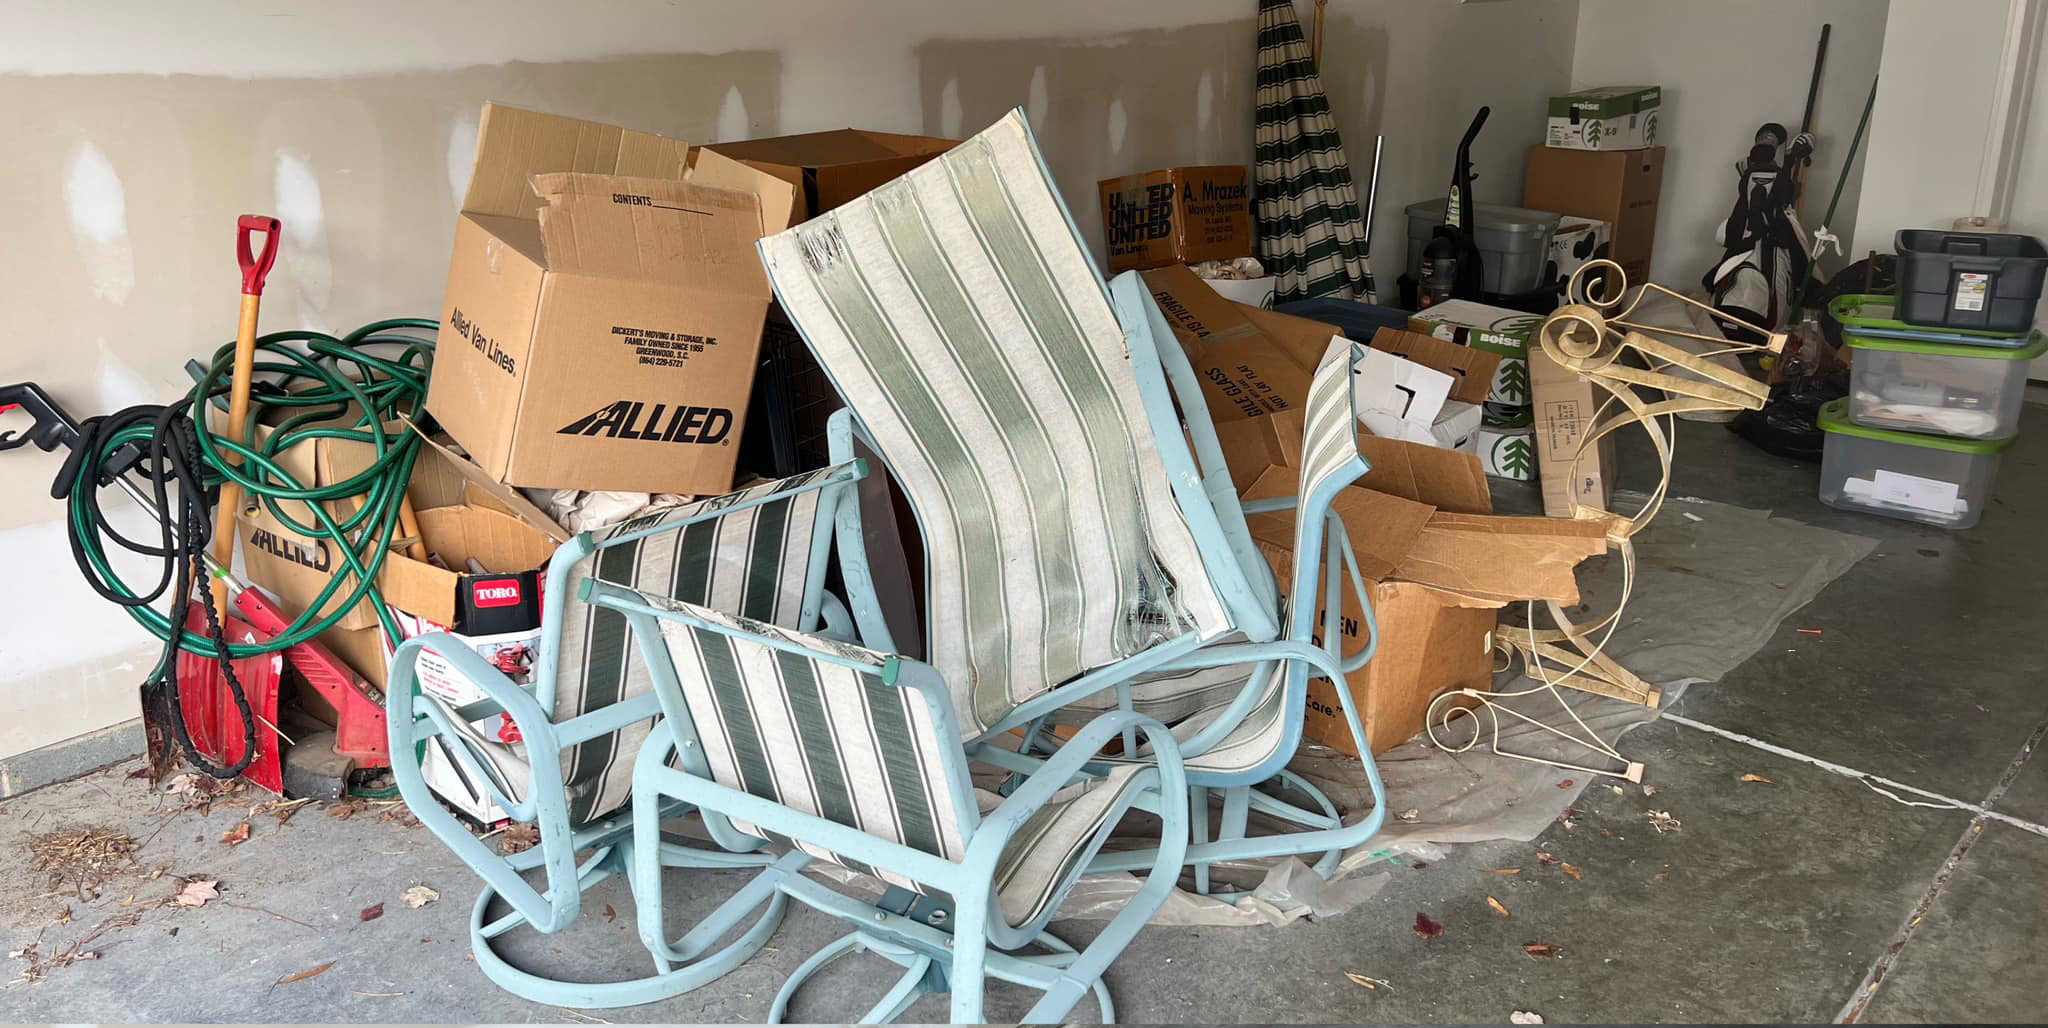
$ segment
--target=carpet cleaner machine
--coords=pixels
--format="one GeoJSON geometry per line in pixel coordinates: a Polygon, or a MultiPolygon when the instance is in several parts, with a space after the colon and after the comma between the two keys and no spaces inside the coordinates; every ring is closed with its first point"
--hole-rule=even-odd
{"type": "Polygon", "coordinates": [[[376,574],[392,545],[418,541],[405,491],[421,441],[403,425],[421,420],[435,321],[400,318],[374,323],[340,338],[305,330],[256,335],[260,299],[282,230],[275,218],[244,215],[236,228],[243,294],[238,339],[192,369],[196,385],[173,404],[143,404],[79,422],[34,381],[0,387],[0,452],[31,445],[45,451],[69,450],[50,491],[65,506],[70,548],[84,579],[100,597],[119,606],[165,646],[140,691],[151,779],[161,779],[178,759],[220,780],[240,776],[273,793],[331,799],[363,788],[390,765],[382,693],[314,638],[368,598],[391,639],[399,633],[375,588],[376,574]],[[316,603],[292,618],[234,571],[238,519],[260,509],[333,553],[337,571],[316,603]],[[285,448],[325,437],[357,438],[373,445],[378,458],[360,474],[319,487],[299,481],[276,460],[285,448]],[[288,676],[329,707],[332,725],[288,737],[279,725],[279,693],[288,676]],[[139,589],[113,569],[114,552],[157,562],[156,581],[139,589]],[[122,531],[137,512],[102,503],[106,488],[117,487],[154,526],[154,532],[122,531]]]}

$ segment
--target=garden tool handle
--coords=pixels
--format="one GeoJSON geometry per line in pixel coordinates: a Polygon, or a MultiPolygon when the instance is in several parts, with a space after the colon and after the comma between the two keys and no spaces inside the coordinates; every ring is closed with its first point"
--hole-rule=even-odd
{"type": "MultiPolygon", "coordinates": [[[[281,227],[278,218],[244,214],[238,219],[237,254],[243,280],[241,305],[229,399],[228,415],[222,434],[229,443],[241,444],[248,411],[261,294],[268,274],[276,259],[281,227]],[[252,248],[252,234],[262,232],[265,237],[260,255],[252,248]]],[[[238,511],[241,504],[241,487],[231,479],[221,485],[213,544],[215,564],[224,571],[232,567],[238,511]]],[[[212,583],[213,602],[224,619],[228,615],[226,579],[215,577],[212,583]]],[[[228,465],[239,465],[239,458],[229,453],[222,458],[228,465]]]]}

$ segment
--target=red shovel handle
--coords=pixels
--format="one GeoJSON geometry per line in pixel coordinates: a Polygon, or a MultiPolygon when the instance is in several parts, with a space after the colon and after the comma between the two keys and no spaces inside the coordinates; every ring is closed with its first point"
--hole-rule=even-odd
{"type": "Polygon", "coordinates": [[[273,217],[254,215],[242,215],[238,221],[238,257],[243,279],[242,293],[259,297],[263,290],[266,277],[276,259],[281,226],[279,220],[273,217]],[[260,255],[253,253],[251,235],[257,232],[265,233],[265,240],[260,255]]]}

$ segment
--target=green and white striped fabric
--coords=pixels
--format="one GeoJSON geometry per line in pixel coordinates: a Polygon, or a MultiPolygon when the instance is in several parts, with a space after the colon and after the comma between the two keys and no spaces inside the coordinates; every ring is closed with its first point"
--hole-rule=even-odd
{"type": "MultiPolygon", "coordinates": [[[[879,672],[890,659],[880,653],[723,615],[712,609],[650,600],[724,629],[720,630],[664,618],[662,627],[702,753],[716,782],[950,861],[963,857],[977,802],[958,740],[941,730],[945,713],[932,704],[948,701],[893,684],[879,672]],[[769,645],[770,639],[812,651],[810,656],[769,645]]],[[[995,877],[1000,907],[1014,926],[1042,913],[1135,778],[1132,768],[1065,790],[1027,820],[1006,846],[995,877]]],[[[888,866],[853,859],[802,838],[791,838],[734,818],[735,828],[774,843],[792,847],[914,891],[930,891],[928,886],[888,866]]]]}
{"type": "Polygon", "coordinates": [[[1019,111],[942,156],[856,201],[762,242],[763,255],[781,303],[868,432],[919,516],[927,548],[929,659],[951,685],[963,730],[977,734],[1030,696],[1189,632],[1207,642],[1232,629],[1170,490],[1105,288],[1062,208],[1019,111]]]}
{"type": "Polygon", "coordinates": [[[1276,275],[1275,304],[1329,296],[1378,302],[1355,185],[1315,64],[1290,0],[1260,0],[1256,81],[1255,156],[1256,212],[1260,254],[1270,274],[1276,275]]]}
{"type": "MultiPolygon", "coordinates": [[[[581,602],[572,586],[586,577],[688,602],[708,604],[770,623],[794,624],[799,615],[812,555],[811,541],[822,491],[800,488],[845,468],[841,466],[808,472],[614,526],[592,537],[596,547],[572,570],[570,594],[564,598],[558,649],[555,719],[557,723],[651,691],[652,684],[622,613],[581,602]],[[659,527],[780,492],[792,495],[664,532],[659,527]]],[[[630,798],[632,762],[652,728],[650,720],[573,746],[562,755],[560,772],[567,787],[571,824],[583,824],[616,810],[630,798]]],[[[523,798],[530,774],[525,747],[489,738],[453,717],[470,746],[513,798],[523,798]]]]}

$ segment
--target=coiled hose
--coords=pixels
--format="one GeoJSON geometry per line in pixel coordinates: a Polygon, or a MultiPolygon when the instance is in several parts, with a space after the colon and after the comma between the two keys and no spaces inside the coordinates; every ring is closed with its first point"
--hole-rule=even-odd
{"type": "Polygon", "coordinates": [[[174,737],[190,762],[215,777],[232,777],[248,767],[258,751],[253,715],[230,661],[280,651],[334,627],[366,597],[389,636],[400,635],[376,588],[376,578],[400,523],[399,509],[419,451],[419,437],[404,424],[422,422],[435,321],[408,318],[377,321],[341,337],[305,330],[259,336],[255,372],[267,387],[251,394],[249,421],[238,444],[215,435],[194,408],[227,394],[235,346],[221,346],[190,392],[170,405],[141,405],[84,422],[71,460],[62,469],[52,493],[66,500],[73,554],[88,583],[166,645],[144,688],[163,691],[174,737]],[[282,634],[258,643],[228,643],[203,590],[197,593],[208,614],[205,634],[181,625],[211,536],[212,491],[230,479],[288,529],[326,542],[339,564],[326,586],[282,634]],[[217,661],[243,722],[244,752],[234,765],[217,766],[193,747],[177,697],[176,658],[180,650],[217,661]],[[129,539],[109,525],[97,491],[105,462],[130,443],[144,454],[132,473],[149,480],[162,527],[156,542],[129,539]],[[315,486],[299,481],[277,461],[287,448],[323,438],[368,443],[374,456],[365,469],[341,481],[315,486]],[[123,550],[163,562],[154,587],[140,592],[112,569],[107,542],[123,550]],[[155,605],[168,592],[173,597],[167,613],[155,605]]]}

